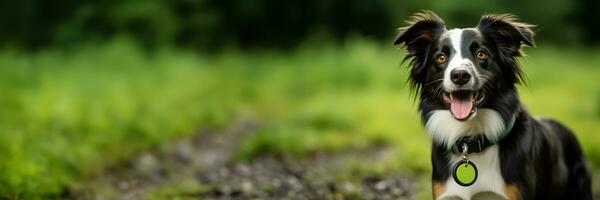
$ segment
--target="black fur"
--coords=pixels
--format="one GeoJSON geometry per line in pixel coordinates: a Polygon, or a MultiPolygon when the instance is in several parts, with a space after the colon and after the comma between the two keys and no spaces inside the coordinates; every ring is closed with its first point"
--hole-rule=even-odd
{"type": "MultiPolygon", "coordinates": [[[[474,63],[478,70],[487,78],[482,84],[481,90],[486,94],[486,99],[477,107],[492,109],[498,112],[506,123],[515,115],[516,121],[511,131],[498,144],[501,169],[501,173],[507,185],[517,185],[521,199],[573,199],[584,200],[591,199],[591,183],[590,174],[581,147],[572,132],[560,123],[550,119],[536,119],[529,114],[519,100],[515,85],[522,82],[524,76],[517,59],[522,55],[522,45],[534,46],[532,26],[518,21],[511,15],[503,15],[486,15],[481,18],[478,26],[463,32],[464,51],[469,52],[479,49],[489,54],[489,59],[474,63]]],[[[433,13],[426,11],[414,15],[405,27],[401,28],[393,44],[403,44],[408,51],[405,60],[410,60],[410,81],[419,97],[419,107],[424,124],[428,120],[432,111],[449,108],[441,97],[441,92],[444,65],[435,63],[436,54],[450,55],[452,50],[446,47],[448,42],[442,35],[447,31],[443,20],[433,13]]],[[[443,146],[434,142],[432,146],[432,178],[434,182],[445,182],[450,175],[451,165],[447,149],[443,146]]]]}

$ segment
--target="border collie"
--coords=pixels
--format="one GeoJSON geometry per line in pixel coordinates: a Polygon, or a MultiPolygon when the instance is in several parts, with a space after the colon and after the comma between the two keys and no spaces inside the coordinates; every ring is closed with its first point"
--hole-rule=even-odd
{"type": "Polygon", "coordinates": [[[447,30],[442,19],[429,10],[412,16],[407,26],[400,28],[394,44],[401,44],[408,52],[404,60],[410,60],[409,80],[419,99],[419,107],[424,125],[432,139],[432,187],[434,199],[515,199],[531,200],[571,199],[584,200],[591,199],[591,177],[582,150],[574,134],[565,126],[554,120],[547,118],[532,117],[521,103],[517,93],[516,84],[523,82],[523,73],[517,60],[522,54],[522,46],[534,46],[532,26],[518,21],[512,14],[492,14],[482,16],[477,27],[447,30]]]}

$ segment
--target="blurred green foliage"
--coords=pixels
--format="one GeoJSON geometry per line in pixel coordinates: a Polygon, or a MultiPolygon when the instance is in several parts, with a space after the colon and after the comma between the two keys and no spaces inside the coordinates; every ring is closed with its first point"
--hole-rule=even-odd
{"type": "Polygon", "coordinates": [[[550,41],[560,44],[575,43],[584,44],[597,44],[600,40],[597,36],[600,31],[600,21],[596,19],[595,14],[599,1],[587,0],[564,1],[560,0],[490,0],[486,1],[470,0],[447,1],[441,0],[406,0],[402,1],[388,0],[363,1],[359,0],[296,0],[292,1],[258,0],[253,1],[239,0],[141,0],[134,1],[102,0],[77,1],[73,0],[60,0],[48,1],[25,0],[21,1],[3,1],[0,5],[0,45],[32,49],[50,46],[76,46],[82,42],[109,40],[116,35],[127,34],[146,47],[169,45],[205,50],[221,49],[225,46],[262,47],[293,47],[308,37],[317,35],[341,42],[350,35],[360,35],[383,41],[390,41],[397,27],[404,25],[403,21],[414,13],[424,9],[433,10],[446,20],[449,27],[473,27],[483,13],[514,13],[527,22],[538,25],[539,39],[550,41]]]}
{"type": "MultiPolygon", "coordinates": [[[[406,69],[399,66],[402,55],[393,46],[356,38],[340,44],[315,42],[309,42],[288,53],[273,51],[246,52],[230,49],[212,56],[168,48],[160,48],[150,54],[129,39],[119,38],[105,44],[85,44],[76,51],[47,50],[32,54],[11,50],[0,51],[0,86],[3,92],[0,100],[0,197],[15,199],[51,198],[63,195],[66,188],[143,149],[155,148],[169,140],[192,133],[199,127],[218,127],[240,115],[253,115],[261,121],[261,130],[243,143],[236,152],[236,159],[247,159],[264,154],[281,154],[300,156],[315,152],[328,152],[372,147],[378,145],[389,145],[397,149],[397,159],[379,169],[400,169],[421,172],[429,170],[429,143],[427,135],[422,129],[417,111],[406,82],[406,69]]],[[[522,63],[530,81],[528,87],[521,88],[522,97],[532,113],[554,116],[575,130],[593,166],[600,165],[600,126],[599,103],[600,85],[592,84],[600,74],[598,50],[565,49],[545,46],[529,50],[529,57],[522,63]]]]}
{"type": "Polygon", "coordinates": [[[94,45],[83,47],[74,53],[57,50],[39,52],[33,55],[7,50],[0,52],[0,84],[2,88],[0,120],[0,197],[15,199],[53,198],[39,195],[64,195],[65,185],[74,184],[73,177],[87,177],[140,150],[153,147],[170,138],[192,133],[198,128],[204,126],[217,126],[230,118],[231,110],[237,99],[230,95],[240,96],[236,91],[239,83],[221,84],[227,69],[214,74],[207,59],[194,54],[166,49],[150,59],[140,48],[127,40],[118,39],[110,44],[98,46],[94,45]],[[231,92],[216,92],[223,89],[231,92]]]}

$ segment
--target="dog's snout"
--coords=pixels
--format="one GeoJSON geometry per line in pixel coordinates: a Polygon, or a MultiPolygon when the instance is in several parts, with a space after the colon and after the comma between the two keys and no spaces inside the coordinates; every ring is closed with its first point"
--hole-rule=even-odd
{"type": "Polygon", "coordinates": [[[469,82],[471,78],[471,76],[470,72],[464,69],[455,69],[451,71],[450,76],[452,82],[458,85],[463,85],[469,82]]]}

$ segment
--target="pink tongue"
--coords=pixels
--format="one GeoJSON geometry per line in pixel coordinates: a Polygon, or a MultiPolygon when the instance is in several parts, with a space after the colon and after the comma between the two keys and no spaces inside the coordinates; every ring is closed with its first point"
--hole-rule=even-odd
{"type": "Polygon", "coordinates": [[[464,99],[453,98],[451,101],[451,111],[455,118],[461,120],[465,119],[469,116],[473,106],[472,98],[464,99]]]}

